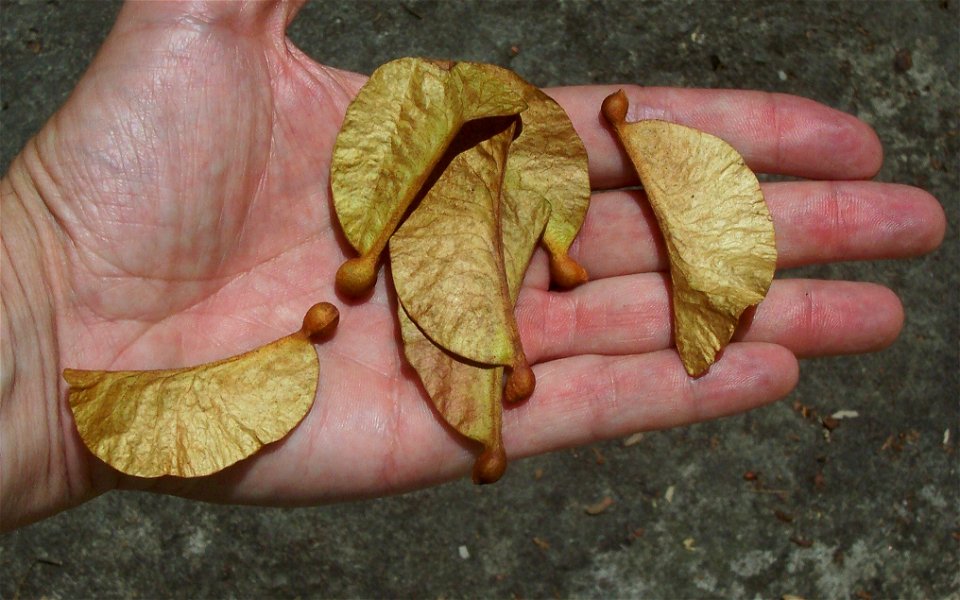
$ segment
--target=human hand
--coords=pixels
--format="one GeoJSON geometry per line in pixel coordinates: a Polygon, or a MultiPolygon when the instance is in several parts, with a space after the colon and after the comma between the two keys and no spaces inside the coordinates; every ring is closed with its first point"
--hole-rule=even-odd
{"type": "MultiPolygon", "coordinates": [[[[352,305],[334,297],[333,274],[349,251],[330,212],[327,179],[331,147],[346,105],[364,78],[318,65],[295,49],[282,34],[296,7],[226,3],[171,5],[143,3],[125,6],[116,28],[70,100],[20,156],[3,183],[3,286],[2,521],[4,529],[58,511],[115,487],[137,487],[219,501],[300,504],[385,494],[435,483],[468,472],[473,454],[438,421],[401,354],[384,276],[370,300],[352,305]],[[328,299],[341,306],[341,331],[318,349],[322,368],[317,403],[293,434],[249,460],[210,478],[139,480],[119,475],[89,455],[76,435],[65,399],[61,368],[156,368],[193,364],[235,353],[294,330],[307,306],[328,299]]],[[[785,395],[796,382],[796,357],[871,351],[895,339],[903,315],[893,293],[872,284],[779,280],[742,334],[704,378],[687,378],[671,345],[664,257],[650,213],[635,192],[600,191],[633,182],[630,167],[598,115],[601,99],[615,87],[550,89],[571,115],[590,152],[595,199],[574,254],[594,280],[571,293],[548,292],[544,256],[535,257],[518,304],[518,321],[539,382],[533,399],[505,412],[505,443],[511,458],[637,431],[694,422],[759,406],[785,395]]],[[[755,93],[631,88],[627,90],[636,112],[696,126],[729,140],[756,170],[829,180],[854,180],[872,176],[880,164],[880,146],[866,125],[806,100],[755,93]]],[[[854,181],[767,184],[783,267],[816,262],[911,256],[933,249],[943,236],[944,218],[935,200],[913,188],[854,181]]]]}

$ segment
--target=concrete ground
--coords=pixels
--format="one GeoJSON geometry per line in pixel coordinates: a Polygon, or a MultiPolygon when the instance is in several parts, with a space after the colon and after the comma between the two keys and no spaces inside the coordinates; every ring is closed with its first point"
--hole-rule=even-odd
{"type": "MultiPolygon", "coordinates": [[[[333,65],[365,72],[394,57],[417,54],[506,64],[539,85],[626,82],[654,85],[752,88],[804,95],[859,116],[876,128],[887,149],[880,180],[921,186],[938,196],[949,214],[948,240],[939,252],[916,260],[832,265],[781,274],[874,281],[892,287],[903,299],[908,320],[900,338],[890,349],[873,355],[807,361],[797,390],[777,405],[722,421],[647,435],[629,446],[621,440],[515,463],[501,483],[480,489],[464,481],[404,496],[337,506],[290,510],[205,505],[167,497],[118,493],[0,538],[0,595],[5,598],[166,597],[652,597],[946,598],[960,596],[960,480],[958,476],[958,145],[960,2],[857,1],[815,2],[439,2],[318,1],[306,7],[290,33],[309,55],[333,65]],[[841,409],[859,413],[829,432],[819,419],[841,409]],[[615,503],[600,515],[587,515],[583,507],[609,496],[615,503]]],[[[2,166],[62,103],[110,27],[117,3],[4,1],[2,5],[2,166]]]]}

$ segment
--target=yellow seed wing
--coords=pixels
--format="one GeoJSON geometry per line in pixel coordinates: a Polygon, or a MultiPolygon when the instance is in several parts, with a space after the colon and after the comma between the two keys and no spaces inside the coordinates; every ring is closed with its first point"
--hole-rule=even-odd
{"type": "Polygon", "coordinates": [[[604,104],[604,113],[613,123],[625,148],[636,168],[658,221],[669,254],[677,347],[687,371],[693,376],[703,373],[731,338],[742,312],[763,299],[773,279],[777,257],[773,224],[757,179],[736,150],[719,138],[691,128],[661,121],[625,122],[626,97],[609,98],[604,104]]]}
{"type": "Polygon", "coordinates": [[[395,287],[400,301],[409,316],[438,345],[466,359],[486,364],[512,365],[518,354],[522,354],[506,283],[500,232],[500,186],[507,151],[514,132],[512,123],[507,129],[455,156],[413,213],[390,240],[391,264],[395,287]]]}
{"type": "Polygon", "coordinates": [[[308,337],[300,331],[250,352],[221,361],[190,368],[148,371],[100,371],[66,370],[63,375],[70,386],[69,401],[81,439],[97,457],[124,473],[142,477],[169,475],[192,477],[211,474],[251,455],[264,445],[283,438],[307,414],[316,393],[319,365],[316,353],[308,337]]]}
{"type": "Polygon", "coordinates": [[[398,310],[405,355],[420,377],[425,389],[436,407],[446,421],[460,433],[488,447],[500,447],[501,407],[503,368],[498,366],[489,366],[467,361],[438,347],[420,331],[401,306],[398,310]]]}
{"type": "Polygon", "coordinates": [[[589,206],[591,196],[586,149],[565,112],[556,102],[540,90],[523,81],[524,98],[529,106],[521,115],[523,130],[511,146],[504,183],[504,196],[527,196],[531,199],[517,199],[516,205],[528,205],[536,198],[547,204],[549,211],[542,237],[543,243],[551,255],[551,274],[555,282],[564,287],[571,287],[587,280],[586,272],[566,255],[580,230],[589,206]]]}
{"type": "Polygon", "coordinates": [[[387,63],[376,70],[349,106],[334,148],[331,167],[331,185],[334,207],[347,239],[359,253],[378,252],[394,229],[452,140],[465,122],[476,118],[516,114],[526,107],[519,95],[488,81],[464,79],[457,66],[416,58],[404,58],[387,63]]]}
{"type": "MultiPolygon", "coordinates": [[[[406,358],[417,372],[431,400],[445,421],[461,434],[482,444],[490,461],[479,460],[474,470],[474,480],[482,482],[493,482],[502,474],[505,458],[501,434],[504,367],[488,366],[466,360],[439,347],[423,334],[400,304],[398,314],[406,358]],[[496,462],[496,457],[503,457],[501,462],[496,462]]],[[[503,195],[501,206],[501,223],[505,272],[512,306],[516,301],[525,272],[549,213],[549,205],[528,194],[503,195]]]]}
{"type": "Polygon", "coordinates": [[[528,107],[520,114],[522,125],[520,133],[511,145],[503,185],[505,203],[512,197],[514,206],[530,206],[537,202],[546,204],[548,219],[544,228],[536,222],[520,222],[521,227],[542,227],[542,240],[551,257],[551,274],[554,282],[563,287],[572,287],[588,280],[584,269],[566,255],[582,225],[591,199],[587,152],[583,143],[562,107],[541,90],[529,83],[512,71],[495,65],[473,64],[471,68],[488,72],[490,77],[499,78],[523,97],[528,107]]]}

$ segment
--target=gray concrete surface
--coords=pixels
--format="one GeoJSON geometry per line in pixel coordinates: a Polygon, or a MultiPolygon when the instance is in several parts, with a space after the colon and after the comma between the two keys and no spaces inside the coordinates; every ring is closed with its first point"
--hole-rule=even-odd
{"type": "MultiPolygon", "coordinates": [[[[515,463],[500,484],[479,489],[464,481],[409,495],[347,505],[291,510],[214,506],[143,494],[110,494],[78,509],[0,538],[0,593],[5,598],[168,597],[513,597],[778,598],[788,593],[810,598],[943,598],[960,596],[960,481],[958,477],[958,147],[960,2],[657,2],[317,2],[306,7],[290,33],[311,56],[337,66],[367,72],[391,57],[420,54],[502,63],[541,85],[617,82],[683,86],[754,88],[801,94],[857,115],[875,126],[887,149],[881,180],[918,185],[936,194],[949,212],[948,242],[934,255],[909,261],[842,264],[781,274],[874,281],[890,286],[902,296],[908,321],[894,347],[875,355],[806,361],[798,390],[777,405],[722,421],[647,435],[634,446],[617,441],[515,463]],[[828,434],[816,417],[802,415],[801,404],[822,416],[844,408],[860,413],[828,434]],[[589,517],[582,507],[609,495],[616,502],[606,513],[589,517]],[[906,70],[894,66],[899,51],[909,51],[913,64],[906,70]]],[[[52,1],[2,3],[2,168],[63,100],[110,28],[116,3],[52,1]]]]}

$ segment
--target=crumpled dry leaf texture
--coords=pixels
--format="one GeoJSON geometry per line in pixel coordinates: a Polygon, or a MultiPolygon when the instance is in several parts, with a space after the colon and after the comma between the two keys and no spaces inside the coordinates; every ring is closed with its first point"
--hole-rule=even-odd
{"type": "Polygon", "coordinates": [[[412,202],[423,199],[390,242],[394,284],[401,301],[398,311],[407,355],[440,413],[459,431],[486,446],[474,471],[475,480],[493,481],[503,472],[505,457],[500,439],[501,397],[514,402],[531,394],[535,380],[521,349],[511,309],[540,234],[551,256],[551,271],[554,281],[565,288],[587,280],[586,273],[566,252],[581,226],[590,198],[586,152],[568,117],[552,99],[510,71],[493,65],[401,59],[378,69],[351,105],[335,150],[331,181],[337,213],[348,239],[363,256],[344,262],[337,276],[338,290],[354,297],[364,294],[375,279],[376,256],[412,202]],[[516,114],[519,109],[524,123],[504,162],[486,169],[476,155],[464,163],[493,120],[485,118],[516,114]],[[487,209],[465,211],[480,223],[479,234],[463,222],[463,206],[443,199],[431,209],[431,194],[476,203],[478,193],[487,209]],[[511,371],[503,391],[503,369],[490,364],[510,365],[511,371]],[[404,235],[417,227],[431,230],[427,236],[419,230],[406,241],[404,235]],[[458,274],[444,273],[451,258],[458,274]],[[469,306],[485,305],[486,317],[469,306]],[[466,167],[466,175],[450,175],[466,167]]]}
{"type": "MultiPolygon", "coordinates": [[[[549,218],[543,231],[543,244],[550,253],[550,274],[555,283],[566,288],[573,287],[587,281],[587,271],[566,254],[582,226],[590,204],[590,179],[587,162],[587,150],[566,113],[552,98],[511,71],[501,69],[517,80],[528,106],[520,115],[524,127],[511,146],[503,186],[506,199],[521,194],[541,198],[550,208],[549,218]]],[[[518,206],[531,204],[529,199],[506,202],[518,206]]],[[[527,263],[513,262],[518,266],[527,263]]]]}
{"type": "Polygon", "coordinates": [[[121,472],[140,477],[176,476],[189,477],[209,475],[253,454],[264,445],[281,439],[301,421],[313,403],[318,383],[319,362],[310,338],[324,334],[337,324],[337,311],[331,304],[321,303],[310,309],[300,331],[238,356],[189,368],[146,371],[108,371],[64,370],[64,378],[70,386],[69,401],[81,439],[96,456],[121,472]]]}
{"type": "MultiPolygon", "coordinates": [[[[503,383],[503,367],[484,365],[468,361],[439,347],[423,334],[400,304],[398,313],[405,355],[418,374],[431,400],[446,422],[461,434],[482,444],[485,450],[476,461],[473,473],[474,482],[492,483],[501,477],[506,466],[506,457],[501,438],[503,383]]],[[[505,273],[511,305],[515,304],[526,270],[550,211],[548,206],[537,194],[509,194],[504,190],[501,199],[501,226],[505,273]]],[[[514,141],[508,152],[513,151],[514,141]]]]}
{"type": "Polygon", "coordinates": [[[501,476],[507,464],[501,436],[502,420],[502,392],[504,368],[473,363],[446,351],[425,336],[400,305],[398,314],[406,359],[414,368],[432,402],[446,422],[462,435],[483,445],[484,453],[477,460],[473,475],[475,482],[491,483],[501,476]]]}
{"type": "MultiPolygon", "coordinates": [[[[362,256],[363,262],[354,264],[363,272],[364,286],[371,278],[377,257],[449,145],[463,124],[476,118],[515,115],[526,107],[520,95],[471,63],[447,63],[405,57],[388,63],[376,70],[349,106],[334,148],[331,167],[331,186],[335,211],[348,240],[362,256]]],[[[338,274],[338,285],[354,295],[352,288],[341,281],[351,276],[338,274]]]]}
{"type": "Polygon", "coordinates": [[[455,156],[415,210],[395,233],[390,242],[391,265],[395,287],[401,304],[420,329],[438,345],[466,359],[485,364],[511,366],[524,360],[507,287],[500,230],[500,192],[507,151],[515,132],[512,124],[501,132],[455,156]]]}
{"type": "Polygon", "coordinates": [[[622,91],[604,101],[603,112],[615,129],[636,168],[662,231],[670,262],[676,345],[686,369],[693,376],[701,374],[715,361],[717,353],[728,343],[745,308],[759,303],[764,297],[773,279],[777,257],[773,224],[757,179],[736,150],[719,138],[688,127],[655,120],[626,123],[627,100],[622,91]]]}
{"type": "MultiPolygon", "coordinates": [[[[494,65],[482,65],[521,93],[528,107],[521,113],[522,129],[510,147],[503,185],[505,204],[521,207],[530,207],[537,201],[546,203],[549,208],[549,216],[542,234],[542,242],[549,252],[552,280],[562,287],[571,287],[587,281],[587,272],[566,254],[582,226],[591,198],[587,153],[583,143],[562,107],[546,94],[511,71],[494,65]],[[514,196],[524,196],[515,200],[510,200],[514,196]]],[[[507,261],[508,269],[512,266],[526,269],[527,261],[507,261]]],[[[522,231],[504,227],[504,235],[522,231]]],[[[520,244],[508,244],[505,239],[505,247],[526,248],[520,244]]],[[[534,225],[519,221],[526,228],[534,225]]]]}

